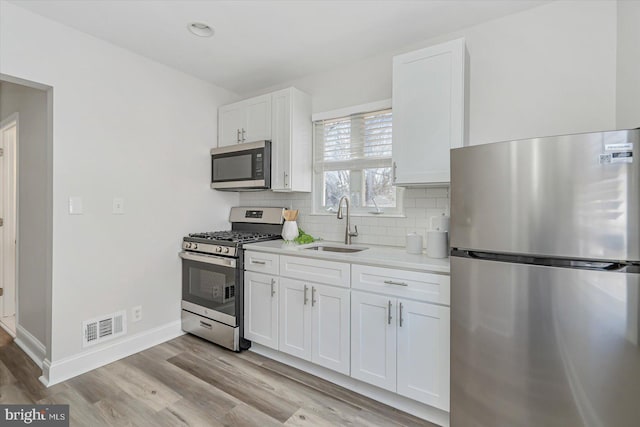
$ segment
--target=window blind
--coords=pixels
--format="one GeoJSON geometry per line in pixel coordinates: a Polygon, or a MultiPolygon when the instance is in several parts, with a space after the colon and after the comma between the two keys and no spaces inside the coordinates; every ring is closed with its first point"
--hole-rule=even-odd
{"type": "Polygon", "coordinates": [[[314,122],[315,141],[314,150],[314,166],[315,172],[334,170],[359,169],[381,167],[387,167],[391,165],[392,148],[392,111],[389,109],[380,111],[356,114],[346,117],[318,121],[314,122]]]}

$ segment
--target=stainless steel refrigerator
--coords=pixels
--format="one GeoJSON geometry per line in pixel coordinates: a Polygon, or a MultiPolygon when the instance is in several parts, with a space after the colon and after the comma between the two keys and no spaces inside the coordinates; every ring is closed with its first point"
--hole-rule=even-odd
{"type": "Polygon", "coordinates": [[[451,423],[452,427],[579,426],[608,427],[640,427],[640,333],[639,306],[640,258],[640,129],[530,139],[466,147],[451,151],[451,423]]]}

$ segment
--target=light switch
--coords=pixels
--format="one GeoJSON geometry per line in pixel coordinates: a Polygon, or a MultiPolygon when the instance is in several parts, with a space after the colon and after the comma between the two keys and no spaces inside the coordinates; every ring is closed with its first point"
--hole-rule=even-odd
{"type": "Polygon", "coordinates": [[[114,214],[124,214],[124,199],[122,198],[117,197],[113,199],[113,203],[112,212],[114,214]]]}
{"type": "Polygon", "coordinates": [[[78,196],[72,196],[70,197],[69,198],[69,214],[72,215],[82,215],[83,213],[83,202],[82,197],[78,196]]]}

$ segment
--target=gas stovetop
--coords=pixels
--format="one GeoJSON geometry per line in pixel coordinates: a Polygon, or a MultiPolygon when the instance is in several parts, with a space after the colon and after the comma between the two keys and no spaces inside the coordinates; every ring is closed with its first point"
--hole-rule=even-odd
{"type": "Polygon", "coordinates": [[[203,253],[231,257],[240,257],[242,244],[281,239],[283,208],[232,207],[230,214],[231,230],[192,233],[183,238],[182,249],[186,251],[203,253]]]}
{"type": "Polygon", "coordinates": [[[279,239],[281,236],[278,234],[248,231],[226,230],[228,231],[220,231],[196,233],[192,233],[184,240],[193,241],[206,243],[223,245],[228,244],[235,245],[240,244],[279,239]]]}

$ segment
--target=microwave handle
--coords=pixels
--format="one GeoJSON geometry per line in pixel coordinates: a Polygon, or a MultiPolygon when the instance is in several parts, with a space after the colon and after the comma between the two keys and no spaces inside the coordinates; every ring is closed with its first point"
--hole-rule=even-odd
{"type": "Polygon", "coordinates": [[[210,264],[219,265],[221,266],[235,268],[236,266],[236,259],[215,256],[202,254],[196,254],[184,251],[179,254],[182,259],[183,259],[210,264]]]}

